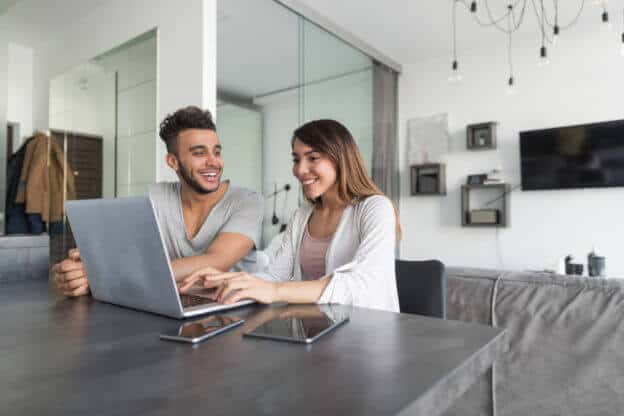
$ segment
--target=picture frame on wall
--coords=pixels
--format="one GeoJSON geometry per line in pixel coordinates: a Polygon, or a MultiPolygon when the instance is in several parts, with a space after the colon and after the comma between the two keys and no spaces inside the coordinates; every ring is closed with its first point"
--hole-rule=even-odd
{"type": "Polygon", "coordinates": [[[496,149],[496,132],[497,122],[490,121],[490,122],[479,123],[468,125],[466,134],[467,136],[467,150],[487,150],[496,149]]]}

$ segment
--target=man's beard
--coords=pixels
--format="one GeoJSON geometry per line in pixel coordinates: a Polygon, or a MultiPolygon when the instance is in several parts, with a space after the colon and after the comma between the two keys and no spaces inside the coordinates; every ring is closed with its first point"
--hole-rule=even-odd
{"type": "Polygon", "coordinates": [[[219,186],[213,190],[209,190],[205,189],[200,185],[198,181],[192,178],[190,172],[182,163],[178,158],[179,171],[180,175],[186,184],[192,188],[195,192],[202,194],[208,194],[213,192],[217,190],[219,186]]]}

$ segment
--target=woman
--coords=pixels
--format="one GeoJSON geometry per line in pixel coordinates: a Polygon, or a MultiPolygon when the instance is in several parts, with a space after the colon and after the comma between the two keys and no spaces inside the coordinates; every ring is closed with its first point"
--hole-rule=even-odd
{"type": "Polygon", "coordinates": [[[280,247],[271,258],[266,273],[222,273],[209,267],[198,270],[183,281],[180,287],[182,293],[198,282],[208,288],[217,288],[215,295],[219,302],[232,303],[245,298],[251,298],[263,303],[282,301],[293,303],[340,303],[399,312],[395,273],[395,246],[400,230],[397,213],[391,202],[376,186],[368,175],[358,148],[350,132],[339,122],[332,120],[316,120],[305,124],[295,131],[292,140],[293,174],[301,183],[307,203],[296,211],[283,235],[280,247]]]}

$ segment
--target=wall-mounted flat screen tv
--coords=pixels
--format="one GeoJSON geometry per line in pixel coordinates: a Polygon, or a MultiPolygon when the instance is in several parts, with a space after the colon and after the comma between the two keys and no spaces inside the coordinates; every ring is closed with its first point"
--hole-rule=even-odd
{"type": "Polygon", "coordinates": [[[536,190],[624,186],[624,120],[605,122],[520,132],[521,177],[523,190],[536,190]]]}

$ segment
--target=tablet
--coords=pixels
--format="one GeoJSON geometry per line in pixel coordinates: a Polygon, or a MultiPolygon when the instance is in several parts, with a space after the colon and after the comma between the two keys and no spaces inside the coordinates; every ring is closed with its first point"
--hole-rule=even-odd
{"type": "Polygon", "coordinates": [[[251,330],[244,333],[245,336],[263,338],[300,343],[309,344],[314,342],[324,335],[337,328],[349,320],[349,316],[333,316],[320,310],[318,307],[314,313],[308,312],[304,314],[291,316],[287,313],[282,316],[273,319],[263,323],[251,330]]]}

